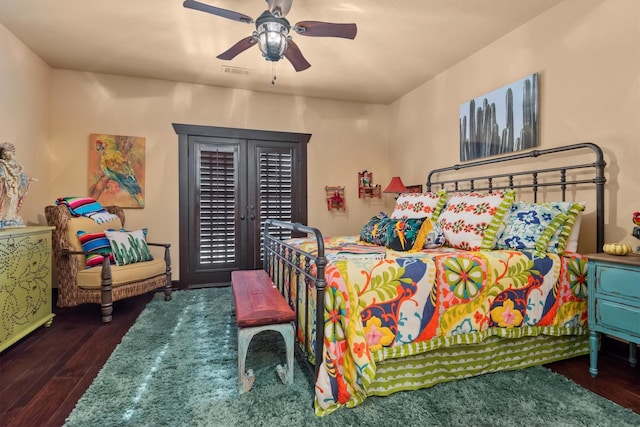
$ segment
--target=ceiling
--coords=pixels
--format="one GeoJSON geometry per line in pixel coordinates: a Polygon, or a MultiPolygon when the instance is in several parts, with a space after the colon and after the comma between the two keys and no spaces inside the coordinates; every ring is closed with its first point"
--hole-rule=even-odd
{"type": "MultiPolygon", "coordinates": [[[[560,2],[560,0],[295,0],[287,17],[291,23],[308,20],[342,23],[355,22],[359,28],[355,40],[301,36],[292,31],[291,36],[312,66],[307,70],[296,73],[286,59],[273,63],[263,59],[257,47],[245,51],[231,61],[221,61],[215,57],[252,32],[254,26],[183,7],[181,0],[1,0],[0,5],[0,22],[53,68],[133,76],[285,94],[384,104],[392,102],[487,45],[560,2]],[[273,74],[278,77],[272,85],[273,74]]],[[[266,7],[265,0],[200,0],[210,5],[239,12],[257,18],[266,7]]]]}

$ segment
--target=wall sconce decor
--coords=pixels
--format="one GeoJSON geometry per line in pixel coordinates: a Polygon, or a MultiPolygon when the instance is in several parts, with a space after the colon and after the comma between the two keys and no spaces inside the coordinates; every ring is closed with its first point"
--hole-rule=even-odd
{"type": "Polygon", "coordinates": [[[384,193],[396,193],[396,198],[401,193],[405,193],[409,192],[408,188],[404,185],[400,177],[396,176],[397,177],[393,177],[387,187],[385,188],[384,193]]]}
{"type": "Polygon", "coordinates": [[[335,209],[338,210],[346,210],[345,203],[344,191],[345,187],[337,186],[325,186],[327,208],[330,212],[335,209]]]}
{"type": "Polygon", "coordinates": [[[373,183],[373,173],[366,170],[358,173],[358,197],[361,198],[375,198],[373,197],[381,198],[381,188],[379,184],[375,185],[373,183]]]}

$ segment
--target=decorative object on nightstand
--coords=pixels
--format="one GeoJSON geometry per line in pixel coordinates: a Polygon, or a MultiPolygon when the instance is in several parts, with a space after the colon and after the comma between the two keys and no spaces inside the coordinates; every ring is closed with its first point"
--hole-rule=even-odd
{"type": "Polygon", "coordinates": [[[379,184],[373,185],[373,173],[366,170],[363,171],[358,173],[358,197],[361,198],[375,198],[373,197],[381,198],[381,188],[379,184]]]}
{"type": "Polygon", "coordinates": [[[327,208],[329,211],[336,210],[345,210],[345,200],[344,191],[345,187],[341,186],[325,186],[326,198],[327,204],[327,208]]]}
{"type": "Polygon", "coordinates": [[[385,188],[384,193],[396,193],[396,200],[400,193],[405,193],[409,192],[409,190],[403,183],[400,177],[396,176],[391,178],[391,180],[387,187],[385,188]]]}
{"type": "Polygon", "coordinates": [[[621,256],[625,256],[632,252],[633,248],[629,244],[621,243],[607,243],[603,245],[603,251],[608,254],[613,255],[621,256]]]}
{"type": "MultiPolygon", "coordinates": [[[[633,228],[632,232],[632,236],[633,236],[638,239],[640,239],[640,211],[636,211],[638,212],[633,212],[633,222],[635,225],[633,228]]],[[[636,251],[640,252],[640,246],[636,247],[636,251]]]]}
{"type": "Polygon", "coordinates": [[[637,360],[637,345],[640,341],[640,255],[636,254],[620,256],[599,253],[587,255],[588,261],[588,321],[590,333],[590,366],[589,371],[594,378],[598,374],[597,363],[600,338],[601,333],[620,338],[629,342],[629,362],[631,366],[636,366],[637,360]]]}
{"type": "Polygon", "coordinates": [[[4,350],[18,341],[42,325],[50,326],[54,316],[52,312],[52,289],[51,285],[52,263],[52,247],[51,238],[53,227],[39,226],[17,228],[0,230],[0,302],[0,351],[4,350]]]}

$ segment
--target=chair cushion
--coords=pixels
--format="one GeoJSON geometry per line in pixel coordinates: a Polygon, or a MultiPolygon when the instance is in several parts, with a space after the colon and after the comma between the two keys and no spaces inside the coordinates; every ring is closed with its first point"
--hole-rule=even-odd
{"type": "MultiPolygon", "coordinates": [[[[153,260],[120,266],[114,265],[111,266],[112,278],[112,286],[118,286],[135,281],[139,281],[166,273],[166,265],[163,258],[159,258],[153,260]]],[[[85,289],[99,289],[101,285],[101,268],[97,267],[82,270],[78,272],[77,281],[78,286],[85,289]]]]}

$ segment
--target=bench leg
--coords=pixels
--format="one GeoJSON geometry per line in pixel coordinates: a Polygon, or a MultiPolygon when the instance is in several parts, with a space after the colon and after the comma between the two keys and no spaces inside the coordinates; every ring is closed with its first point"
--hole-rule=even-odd
{"type": "Polygon", "coordinates": [[[293,384],[294,350],[295,327],[293,322],[287,323],[261,326],[244,328],[238,328],[238,388],[239,394],[244,394],[250,390],[255,380],[254,372],[250,369],[246,371],[245,363],[248,348],[253,336],[259,333],[268,330],[278,331],[284,338],[286,349],[287,367],[279,365],[275,368],[282,382],[289,385],[293,384]]]}

